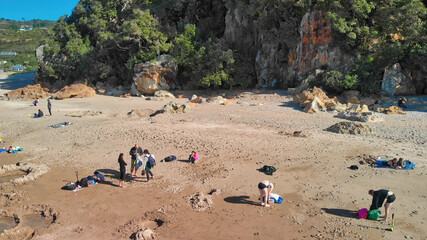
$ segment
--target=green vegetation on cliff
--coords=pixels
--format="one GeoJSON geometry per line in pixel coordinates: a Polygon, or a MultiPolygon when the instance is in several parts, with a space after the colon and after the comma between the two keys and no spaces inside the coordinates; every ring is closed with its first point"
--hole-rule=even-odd
{"type": "MultiPolygon", "coordinates": [[[[74,81],[85,81],[91,83],[101,81],[113,84],[127,84],[131,82],[135,64],[153,60],[160,54],[171,54],[178,64],[177,85],[191,87],[243,87],[254,86],[267,78],[284,78],[280,71],[287,75],[293,51],[301,41],[298,28],[303,17],[307,12],[320,11],[333,24],[332,45],[339,47],[351,59],[350,63],[334,67],[328,66],[324,68],[325,72],[317,81],[326,88],[337,92],[349,89],[359,89],[366,93],[378,92],[384,68],[398,62],[419,65],[414,59],[426,59],[426,8],[420,0],[388,0],[384,1],[362,0],[347,1],[327,0],[310,1],[284,0],[245,0],[233,1],[159,0],[150,2],[145,0],[81,0],[75,8],[71,16],[60,19],[54,28],[54,37],[45,48],[45,60],[50,63],[43,67],[40,77],[54,82],[60,80],[70,83],[74,81]],[[255,65],[260,52],[259,49],[278,56],[272,56],[258,68],[255,65]],[[233,28],[233,19],[250,32],[246,34],[226,31],[240,31],[233,28]],[[241,42],[252,45],[248,45],[238,46],[241,42]],[[273,43],[267,42],[276,37],[273,43]]],[[[288,86],[297,84],[297,81],[276,86],[288,86]]]]}

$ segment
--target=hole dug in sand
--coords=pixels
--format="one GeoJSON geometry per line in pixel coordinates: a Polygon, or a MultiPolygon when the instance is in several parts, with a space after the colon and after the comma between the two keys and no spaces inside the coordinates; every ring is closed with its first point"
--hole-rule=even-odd
{"type": "Polygon", "coordinates": [[[15,227],[17,224],[14,218],[15,217],[1,216],[0,219],[0,233],[1,235],[4,231],[15,227]]]}
{"type": "Polygon", "coordinates": [[[59,214],[52,209],[45,205],[34,205],[24,207],[21,214],[14,214],[8,215],[4,212],[2,217],[0,217],[0,239],[30,239],[35,236],[41,234],[53,224],[55,223],[59,215],[59,214]]]}
{"type": "Polygon", "coordinates": [[[11,165],[4,165],[0,167],[0,184],[13,183],[17,183],[17,184],[35,180],[39,177],[45,173],[49,171],[49,169],[46,165],[40,164],[33,164],[29,163],[27,164],[21,164],[18,166],[13,164],[11,165]]]}
{"type": "Polygon", "coordinates": [[[23,177],[28,174],[24,171],[20,169],[17,170],[9,171],[8,171],[2,174],[0,174],[0,184],[12,181],[12,180],[23,177]]]}

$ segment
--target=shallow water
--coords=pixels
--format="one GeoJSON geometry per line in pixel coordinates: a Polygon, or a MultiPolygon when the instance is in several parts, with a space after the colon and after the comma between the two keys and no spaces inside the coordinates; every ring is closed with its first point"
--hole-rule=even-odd
{"type": "Polygon", "coordinates": [[[51,221],[44,217],[40,214],[35,213],[33,214],[29,214],[22,216],[21,220],[22,226],[26,226],[30,227],[35,230],[36,230],[49,227],[51,225],[51,221]]]}
{"type": "Polygon", "coordinates": [[[8,182],[14,179],[22,177],[26,175],[26,173],[20,170],[14,170],[16,171],[7,172],[1,175],[0,176],[0,184],[8,182]]]}
{"type": "Polygon", "coordinates": [[[15,227],[17,225],[15,221],[14,222],[14,218],[10,217],[0,217],[0,234],[4,232],[5,230],[15,227]]]}

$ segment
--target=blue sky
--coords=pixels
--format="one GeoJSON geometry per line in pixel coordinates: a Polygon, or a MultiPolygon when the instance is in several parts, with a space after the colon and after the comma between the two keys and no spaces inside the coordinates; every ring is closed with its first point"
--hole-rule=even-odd
{"type": "Polygon", "coordinates": [[[72,10],[77,4],[80,0],[0,0],[0,18],[4,17],[3,18],[15,20],[22,20],[23,17],[26,20],[38,19],[45,20],[53,20],[55,21],[65,14],[71,15],[72,10]]]}

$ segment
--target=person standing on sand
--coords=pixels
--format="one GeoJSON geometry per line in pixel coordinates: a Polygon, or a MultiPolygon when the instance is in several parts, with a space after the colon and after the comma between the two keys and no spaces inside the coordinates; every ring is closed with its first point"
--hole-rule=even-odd
{"type": "Polygon", "coordinates": [[[52,115],[51,110],[52,107],[50,98],[48,98],[47,101],[47,106],[50,116],[52,115]]]}
{"type": "Polygon", "coordinates": [[[152,153],[151,155],[147,149],[145,149],[144,152],[144,158],[143,165],[145,165],[145,173],[146,171],[147,183],[150,179],[149,175],[150,176],[151,174],[151,178],[154,178],[154,176],[152,172],[151,171],[152,167],[154,167],[151,162],[154,160],[155,162],[155,157],[152,153]],[[150,161],[150,158],[154,159],[150,161]]]}
{"type": "Polygon", "coordinates": [[[269,207],[271,205],[267,204],[270,202],[270,195],[274,186],[270,181],[266,180],[264,180],[258,184],[258,188],[260,193],[260,197],[261,205],[265,207],[269,207]]]}
{"type": "Polygon", "coordinates": [[[395,201],[396,197],[394,193],[390,191],[385,189],[380,189],[382,190],[375,191],[371,189],[371,190],[368,191],[369,195],[373,196],[372,203],[370,209],[371,210],[379,209],[382,205],[385,199],[387,199],[386,203],[384,205],[385,209],[384,222],[387,222],[387,220],[392,203],[395,201]]]}
{"type": "Polygon", "coordinates": [[[119,155],[118,161],[120,168],[120,176],[119,187],[124,188],[126,188],[124,181],[125,179],[126,171],[126,167],[127,165],[125,161],[124,160],[124,155],[125,154],[121,153],[119,155]]]}
{"type": "Polygon", "coordinates": [[[139,166],[137,166],[138,158],[137,159],[138,154],[140,157],[143,153],[142,148],[137,144],[135,144],[135,146],[131,148],[130,152],[129,153],[131,156],[131,176],[132,176],[136,177],[139,166]],[[135,169],[135,173],[134,171],[135,169]]]}

